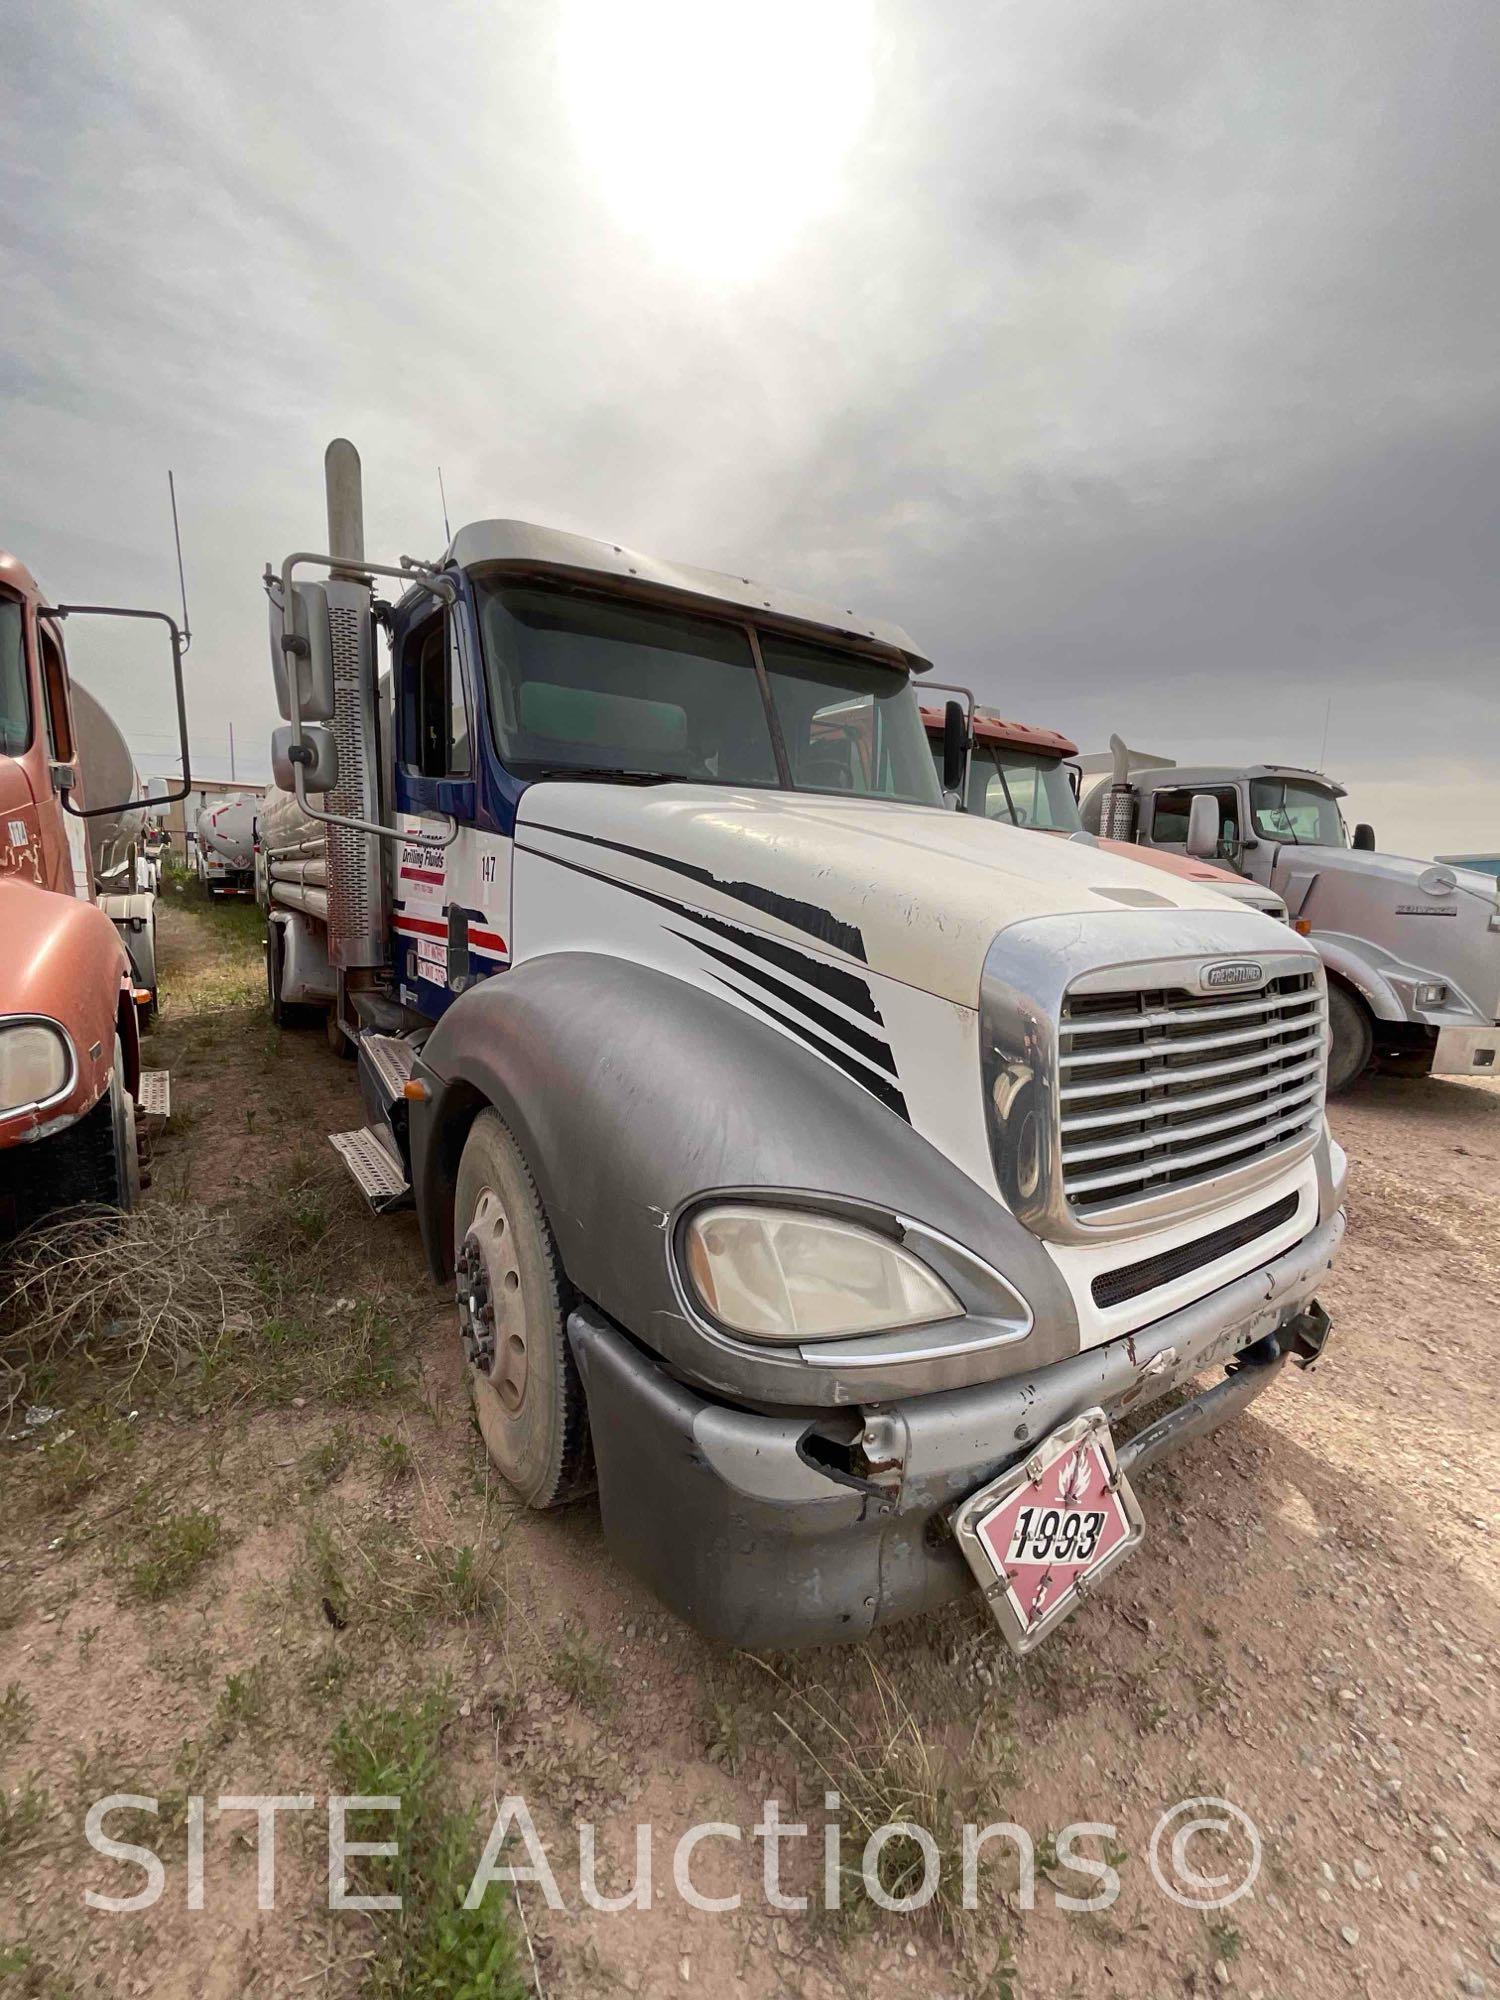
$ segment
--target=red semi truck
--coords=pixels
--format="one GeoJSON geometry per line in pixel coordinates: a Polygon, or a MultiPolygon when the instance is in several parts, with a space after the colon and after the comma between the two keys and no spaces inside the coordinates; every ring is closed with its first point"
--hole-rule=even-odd
{"type": "MultiPolygon", "coordinates": [[[[1056,730],[1010,721],[981,708],[966,717],[964,769],[954,788],[957,806],[963,811],[1025,828],[1094,840],[1085,830],[1068,762],[1078,755],[1078,745],[1056,730]]],[[[1099,838],[1096,846],[1183,880],[1192,881],[1285,922],[1287,908],[1279,893],[1202,859],[1140,848],[1131,843],[1099,838]]],[[[922,717],[940,780],[944,780],[945,709],[923,707],[922,717]]]]}
{"type": "Polygon", "coordinates": [[[168,615],[109,606],[51,606],[23,563],[0,550],[0,1238],[58,1209],[88,1202],[128,1209],[140,1186],[137,1121],[141,1113],[166,1111],[166,1073],[141,1066],[140,1023],[152,999],[127,943],[145,897],[132,891],[107,902],[133,906],[113,918],[98,892],[89,828],[146,805],[147,799],[86,797],[83,777],[88,704],[74,702],[63,639],[64,620],[84,615],[160,619],[170,632],[184,770],[181,786],[155,795],[153,807],[186,795],[190,778],[181,670],[184,635],[168,615]]]}

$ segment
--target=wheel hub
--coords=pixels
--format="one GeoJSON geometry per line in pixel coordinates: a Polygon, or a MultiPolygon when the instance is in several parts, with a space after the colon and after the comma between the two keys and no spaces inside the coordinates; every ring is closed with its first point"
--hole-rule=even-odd
{"type": "Polygon", "coordinates": [[[506,1412],[518,1414],[525,1397],[528,1374],[527,1330],[512,1232],[498,1198],[489,1189],[483,1191],[456,1259],[456,1287],[461,1335],[466,1361],[488,1378],[506,1412]]]}

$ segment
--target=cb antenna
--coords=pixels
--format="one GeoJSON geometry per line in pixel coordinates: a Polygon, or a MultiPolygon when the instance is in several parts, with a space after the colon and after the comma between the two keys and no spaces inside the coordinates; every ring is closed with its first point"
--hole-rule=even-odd
{"type": "Polygon", "coordinates": [[[184,574],[174,476],[169,468],[169,487],[182,610],[182,651],[186,653],[191,643],[191,636],[186,599],[184,574]]]}
{"type": "Polygon", "coordinates": [[[439,464],[437,471],[445,537],[445,545],[452,542],[451,531],[449,525],[448,514],[441,466],[439,464]]]}

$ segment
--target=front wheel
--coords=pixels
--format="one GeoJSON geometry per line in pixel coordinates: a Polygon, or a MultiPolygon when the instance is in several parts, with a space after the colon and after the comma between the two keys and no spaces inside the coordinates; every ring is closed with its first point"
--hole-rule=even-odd
{"type": "Polygon", "coordinates": [[[1361,1002],[1340,985],[1330,982],[1327,991],[1329,1034],[1330,1039],[1327,1084],[1328,1096],[1336,1096],[1347,1090],[1369,1067],[1373,1051],[1373,1032],[1369,1015],[1361,1002]]]}
{"type": "Polygon", "coordinates": [[[591,1478],[586,1410],[582,1388],[564,1329],[570,1295],[535,1183],[522,1153],[497,1111],[482,1111],[472,1127],[459,1165],[455,1209],[459,1323],[477,1419],[490,1457],[505,1479],[528,1505],[540,1509],[556,1506],[589,1489],[591,1478]]]}

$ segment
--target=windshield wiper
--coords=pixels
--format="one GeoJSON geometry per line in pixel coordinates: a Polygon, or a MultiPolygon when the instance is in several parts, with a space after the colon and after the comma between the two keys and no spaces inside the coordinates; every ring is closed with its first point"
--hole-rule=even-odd
{"type": "Polygon", "coordinates": [[[559,765],[540,769],[532,775],[541,779],[561,779],[629,784],[648,784],[672,782],[694,782],[683,774],[644,769],[633,769],[624,767],[559,765]]]}

